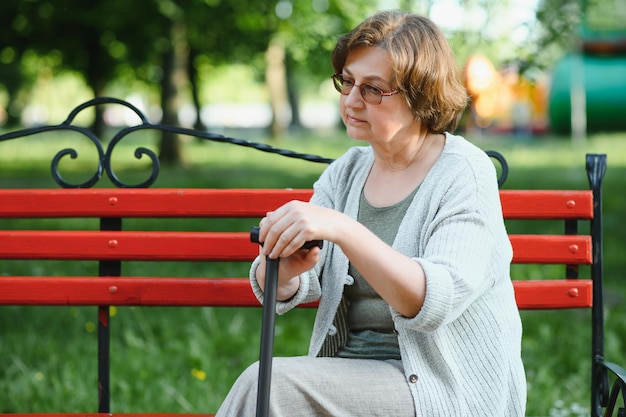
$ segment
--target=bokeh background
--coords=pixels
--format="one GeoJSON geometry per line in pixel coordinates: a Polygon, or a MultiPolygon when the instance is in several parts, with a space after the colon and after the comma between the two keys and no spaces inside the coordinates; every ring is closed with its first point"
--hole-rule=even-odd
{"type": "MultiPolygon", "coordinates": [[[[63,122],[73,108],[90,99],[105,96],[126,100],[139,108],[152,122],[186,127],[334,158],[356,143],[346,137],[338,115],[338,94],[332,87],[329,55],[337,37],[377,10],[398,8],[429,15],[448,36],[472,99],[460,122],[459,132],[482,148],[503,152],[511,168],[505,188],[587,189],[584,153],[608,153],[608,169],[604,187],[606,310],[606,358],[624,365],[626,356],[626,284],[623,279],[626,226],[626,69],[626,2],[622,0],[257,0],[7,0],[0,3],[0,133],[63,122]]],[[[112,412],[214,412],[237,375],[258,356],[260,309],[179,308],[112,308],[112,412]]],[[[86,307],[31,307],[1,306],[0,311],[0,412],[93,412],[97,409],[95,309],[86,307]]],[[[145,178],[146,163],[132,158],[135,145],[148,143],[161,157],[161,171],[155,187],[310,187],[324,165],[293,161],[244,148],[164,134],[140,134],[123,149],[118,171],[132,183],[145,178]]],[[[523,353],[528,375],[528,416],[589,416],[590,387],[590,314],[585,311],[522,312],[524,323],[523,353]]],[[[63,176],[81,178],[93,174],[93,149],[84,139],[68,133],[55,133],[0,142],[0,187],[57,187],[50,177],[50,160],[63,147],[78,149],[79,158],[62,162],[63,176]]],[[[138,123],[137,116],[121,105],[88,107],[78,115],[75,123],[90,127],[105,144],[122,127],[138,123]]],[[[301,309],[278,319],[276,353],[286,355],[305,354],[314,311],[301,309]]],[[[172,274],[210,276],[224,273],[246,275],[246,268],[223,270],[199,263],[170,268],[162,265],[128,266],[138,275],[172,274]]],[[[45,263],[0,261],[0,274],[80,274],[80,268],[94,268],[94,264],[75,266],[45,263]]],[[[539,277],[547,272],[539,268],[513,269],[514,276],[539,277]]],[[[200,222],[183,226],[197,230],[208,226],[200,222]]],[[[511,223],[510,231],[528,232],[511,223]]],[[[50,222],[44,227],[64,227],[50,222]]]]}

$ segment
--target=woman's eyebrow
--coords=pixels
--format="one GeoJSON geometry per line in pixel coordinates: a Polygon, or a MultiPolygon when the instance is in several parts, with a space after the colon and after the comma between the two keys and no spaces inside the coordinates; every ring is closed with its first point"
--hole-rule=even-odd
{"type": "MultiPolygon", "coordinates": [[[[371,75],[367,76],[364,76],[363,79],[367,82],[375,82],[380,83],[385,85],[389,85],[389,82],[385,79],[379,76],[375,75],[371,75]]],[[[344,68],[343,72],[347,74],[349,76],[353,78],[354,78],[354,76],[348,69],[344,68]]]]}

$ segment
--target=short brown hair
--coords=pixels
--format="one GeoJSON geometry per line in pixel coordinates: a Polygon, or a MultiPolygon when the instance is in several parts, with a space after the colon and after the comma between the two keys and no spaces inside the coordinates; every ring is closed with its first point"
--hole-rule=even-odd
{"type": "Polygon", "coordinates": [[[416,118],[422,120],[432,132],[439,133],[456,129],[460,116],[468,102],[468,96],[452,51],[445,37],[438,27],[429,18],[416,14],[396,11],[378,12],[367,19],[350,32],[340,36],[330,58],[335,72],[340,73],[343,69],[348,56],[353,49],[363,46],[377,46],[386,50],[389,55],[393,72],[391,87],[401,91],[416,118]]]}

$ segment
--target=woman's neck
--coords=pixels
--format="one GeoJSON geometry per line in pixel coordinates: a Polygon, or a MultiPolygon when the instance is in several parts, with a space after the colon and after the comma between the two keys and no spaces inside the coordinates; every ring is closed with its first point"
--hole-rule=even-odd
{"type": "Polygon", "coordinates": [[[438,134],[427,134],[420,142],[419,146],[414,146],[404,149],[402,157],[391,158],[392,154],[380,153],[376,155],[374,163],[365,184],[364,191],[366,199],[374,206],[381,207],[395,204],[407,196],[422,182],[443,150],[445,142],[445,136],[438,134]]]}

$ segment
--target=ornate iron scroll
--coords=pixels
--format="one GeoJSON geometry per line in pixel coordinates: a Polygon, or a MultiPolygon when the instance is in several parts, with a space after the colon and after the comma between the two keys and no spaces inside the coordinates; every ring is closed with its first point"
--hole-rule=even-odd
{"type": "Polygon", "coordinates": [[[0,142],[50,131],[72,131],[80,133],[89,139],[97,149],[98,155],[98,165],[96,171],[90,179],[83,183],[70,183],[63,178],[59,171],[59,161],[67,155],[73,158],[78,157],[78,152],[71,148],[61,150],[52,158],[51,169],[53,178],[62,188],[89,188],[96,184],[105,172],[113,184],[119,188],[148,188],[157,180],[160,168],[159,159],[155,152],[145,147],[139,147],[135,149],[134,155],[137,160],[145,155],[151,160],[152,166],[148,179],[138,184],[129,184],[120,180],[112,167],[111,158],[116,146],[128,135],[139,130],[153,130],[191,136],[210,141],[230,143],[240,146],[250,147],[265,152],[278,154],[283,156],[321,163],[331,163],[332,159],[310,154],[300,153],[278,148],[268,145],[206,132],[174,126],[150,123],[146,117],[137,107],[123,100],[109,97],[100,97],[88,101],[78,106],[71,111],[67,119],[59,125],[42,126],[24,129],[0,135],[0,142]],[[104,104],[118,104],[128,108],[139,117],[139,124],[121,129],[108,144],[105,151],[101,140],[91,130],[73,124],[75,118],[82,111],[90,107],[104,104]]]}
{"type": "MultiPolygon", "coordinates": [[[[27,136],[49,131],[74,131],[86,136],[96,148],[98,153],[98,165],[96,171],[88,181],[79,184],[67,182],[59,172],[59,161],[68,154],[72,158],[77,158],[78,152],[71,148],[61,150],[52,158],[51,169],[53,178],[62,188],[89,188],[96,184],[105,172],[112,183],[119,188],[148,188],[157,180],[160,168],[159,159],[155,152],[145,147],[139,147],[135,149],[134,155],[136,159],[141,159],[145,154],[151,161],[152,166],[148,178],[139,184],[129,184],[121,181],[114,171],[111,161],[113,152],[121,141],[131,133],[141,130],[153,130],[190,136],[210,141],[226,143],[253,148],[261,151],[313,162],[330,164],[333,159],[311,154],[300,153],[285,149],[277,148],[269,145],[186,128],[168,125],[150,123],[144,114],[135,106],[123,100],[109,97],[100,97],[88,101],[73,109],[65,121],[58,125],[43,126],[25,129],[0,135],[0,142],[6,140],[27,136]],[[129,109],[138,116],[140,123],[136,125],[123,128],[116,134],[108,144],[105,151],[101,140],[90,130],[73,124],[75,118],[82,111],[90,107],[104,104],[119,104],[129,109]]],[[[508,166],[504,157],[496,151],[487,151],[488,155],[500,164],[501,170],[497,183],[502,186],[508,174],[508,166]]]]}
{"type": "Polygon", "coordinates": [[[88,129],[83,127],[72,125],[73,119],[77,112],[76,108],[64,122],[58,125],[50,126],[43,126],[25,129],[0,135],[0,141],[18,138],[37,134],[50,131],[70,131],[77,132],[87,137],[96,148],[98,155],[98,165],[94,174],[86,182],[79,184],[72,184],[64,180],[59,171],[59,164],[62,158],[68,155],[73,159],[78,158],[78,153],[75,149],[69,148],[63,149],[54,155],[51,164],[51,174],[55,181],[61,186],[65,188],[90,188],[98,182],[103,172],[104,160],[105,153],[100,140],[95,134],[88,129]]]}

